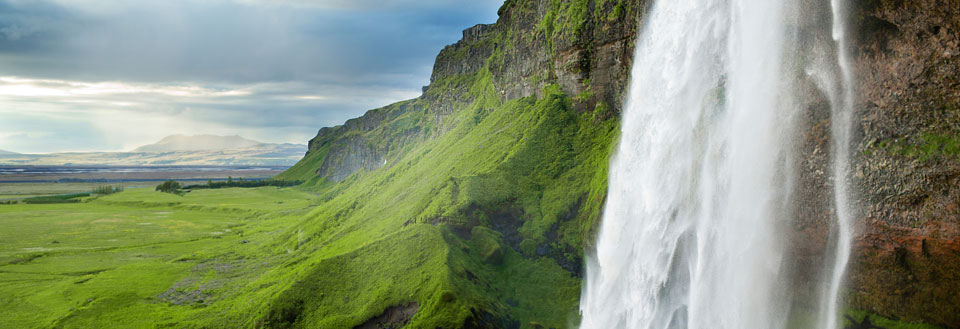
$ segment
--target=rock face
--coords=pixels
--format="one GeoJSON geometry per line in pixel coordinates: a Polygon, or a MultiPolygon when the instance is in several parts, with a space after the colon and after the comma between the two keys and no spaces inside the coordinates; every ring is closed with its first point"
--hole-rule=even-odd
{"type": "Polygon", "coordinates": [[[442,50],[438,57],[431,78],[431,82],[461,74],[475,72],[488,60],[493,64],[492,75],[504,101],[538,94],[547,83],[559,83],[567,94],[578,97],[578,104],[581,108],[601,102],[618,113],[622,105],[634,53],[633,46],[640,22],[645,16],[650,2],[642,0],[622,1],[575,1],[571,4],[561,4],[550,1],[522,1],[508,0],[499,11],[500,19],[494,25],[478,25],[464,31],[464,39],[442,50]]]}
{"type": "MultiPolygon", "coordinates": [[[[960,0],[860,0],[851,2],[850,15],[857,86],[857,107],[855,170],[857,221],[855,248],[849,267],[847,303],[853,307],[904,320],[921,320],[960,329],[960,56],[960,0]]],[[[462,40],[441,50],[423,96],[371,111],[340,126],[320,129],[302,163],[312,176],[338,181],[386,166],[413,143],[442,136],[455,124],[444,120],[458,104],[474,103],[481,113],[486,103],[465,96],[470,84],[462,82],[462,76],[488,72],[501,102],[541,93],[545,85],[556,83],[575,100],[574,108],[601,114],[600,121],[619,117],[632,65],[634,39],[649,7],[649,0],[598,0],[594,1],[508,0],[500,10],[497,24],[474,26],[464,31],[462,40]]],[[[818,295],[815,282],[820,280],[832,228],[832,203],[829,162],[830,137],[829,104],[812,84],[797,86],[808,95],[798,169],[797,206],[791,247],[799,299],[815,300],[818,295]]],[[[803,10],[822,8],[800,24],[819,25],[820,37],[828,37],[829,5],[823,0],[805,0],[803,10]]],[[[803,25],[801,31],[816,29],[803,25]]]]}
{"type": "Polygon", "coordinates": [[[960,0],[918,0],[914,1],[860,1],[853,14],[858,40],[855,48],[860,111],[857,176],[860,186],[859,204],[862,214],[851,271],[849,302],[854,306],[905,319],[924,319],[953,328],[960,328],[960,153],[957,149],[960,136],[960,0]]]}
{"type": "MultiPolygon", "coordinates": [[[[852,307],[907,321],[926,321],[952,328],[960,328],[960,204],[960,59],[960,19],[960,1],[921,0],[917,1],[856,1],[850,11],[851,31],[854,43],[850,50],[855,65],[857,100],[854,182],[857,216],[852,257],[848,269],[846,302],[852,307]]],[[[828,104],[822,99],[811,103],[805,117],[808,125],[802,145],[798,193],[802,201],[798,206],[793,253],[797,261],[797,280],[802,283],[798,293],[806,299],[816,299],[817,293],[808,284],[820,279],[824,251],[829,242],[832,217],[829,174],[830,125],[828,104]]]]}
{"type": "Polygon", "coordinates": [[[360,170],[376,170],[387,164],[389,155],[396,156],[400,148],[412,141],[422,140],[428,132],[415,122],[402,121],[392,121],[409,112],[425,111],[423,103],[415,100],[393,104],[379,109],[369,111],[360,118],[351,119],[341,126],[322,128],[316,137],[309,141],[307,157],[319,153],[324,157],[318,168],[314,169],[314,175],[336,181],[340,181],[360,170]]]}

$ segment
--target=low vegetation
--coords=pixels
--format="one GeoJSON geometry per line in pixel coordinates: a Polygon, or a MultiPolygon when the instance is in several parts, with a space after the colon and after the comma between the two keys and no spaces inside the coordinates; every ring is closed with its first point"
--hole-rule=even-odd
{"type": "Polygon", "coordinates": [[[156,187],[156,191],[158,191],[166,193],[177,194],[181,191],[182,187],[180,183],[173,180],[169,180],[162,183],[156,187]]]}
{"type": "Polygon", "coordinates": [[[211,180],[205,184],[189,185],[183,188],[188,190],[205,189],[213,189],[237,187],[248,188],[269,186],[278,187],[290,187],[299,185],[303,183],[302,181],[268,180],[234,180],[231,178],[226,181],[219,181],[215,182],[211,180]]]}
{"type": "Polygon", "coordinates": [[[99,186],[95,188],[94,188],[92,192],[91,193],[99,195],[108,195],[121,192],[123,191],[123,187],[105,186],[99,186]]]}
{"type": "Polygon", "coordinates": [[[881,141],[876,144],[879,148],[896,155],[916,159],[922,162],[928,162],[940,159],[956,160],[960,159],[960,136],[932,133],[925,133],[912,138],[899,138],[881,141]]]}
{"type": "Polygon", "coordinates": [[[29,204],[43,204],[66,203],[79,203],[81,198],[90,196],[90,193],[74,193],[70,194],[59,195],[49,196],[45,196],[26,198],[19,201],[29,204]]]}
{"type": "Polygon", "coordinates": [[[875,328],[890,329],[941,329],[940,327],[932,325],[920,323],[912,323],[894,320],[879,316],[863,310],[849,310],[844,314],[843,323],[843,328],[860,329],[860,328],[867,329],[875,328]]]}

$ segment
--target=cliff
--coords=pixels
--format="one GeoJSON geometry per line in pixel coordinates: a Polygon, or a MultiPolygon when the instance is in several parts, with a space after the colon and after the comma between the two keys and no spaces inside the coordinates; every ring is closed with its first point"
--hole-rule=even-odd
{"type": "Polygon", "coordinates": [[[547,1],[510,1],[506,2],[499,11],[500,18],[496,24],[480,24],[463,31],[463,39],[444,48],[437,57],[429,85],[424,88],[424,96],[370,111],[361,117],[349,120],[342,126],[322,128],[309,143],[309,150],[304,161],[284,178],[308,179],[317,176],[337,182],[360,170],[375,170],[389,163],[407,143],[435,138],[451,128],[450,122],[443,120],[458,107],[470,102],[466,94],[471,86],[471,77],[488,70],[501,103],[530,96],[543,97],[543,87],[556,83],[573,101],[573,107],[580,112],[592,111],[600,107],[599,120],[615,119],[623,103],[634,51],[633,46],[639,24],[647,8],[647,1],[575,1],[566,3],[547,1]]]}
{"type": "Polygon", "coordinates": [[[848,299],[853,306],[909,320],[925,320],[960,329],[960,183],[960,40],[960,1],[923,0],[906,2],[886,1],[860,1],[853,14],[858,40],[855,48],[859,115],[856,177],[860,185],[858,206],[862,213],[853,262],[850,268],[851,292],[848,299]]]}
{"type": "MultiPolygon", "coordinates": [[[[423,96],[374,110],[341,126],[320,129],[303,160],[279,178],[305,181],[328,200],[302,226],[312,228],[311,243],[338,256],[316,260],[317,265],[277,298],[263,322],[269,326],[356,325],[408,309],[413,301],[420,307],[402,321],[416,327],[564,327],[575,319],[583,250],[588,249],[605,198],[607,163],[617,136],[618,121],[632,63],[633,44],[648,7],[647,0],[606,0],[584,1],[509,0],[501,7],[497,23],[466,28],[460,41],[441,50],[423,96]],[[376,283],[377,293],[322,292],[336,266],[363,269],[392,279],[376,283]],[[430,261],[396,266],[377,254],[405,250],[430,261]],[[350,305],[330,306],[335,298],[346,298],[350,305]],[[431,252],[413,248],[410,244],[430,244],[431,252]],[[400,267],[415,274],[382,272],[400,267]]],[[[953,328],[960,328],[960,158],[959,3],[953,0],[889,1],[855,1],[850,13],[857,83],[855,177],[857,206],[856,235],[845,301],[851,307],[906,321],[923,321],[953,328]]],[[[797,175],[797,205],[790,244],[798,308],[811,308],[818,295],[833,220],[829,170],[829,108],[825,97],[809,82],[799,87],[807,94],[797,175]]],[[[804,38],[829,38],[827,3],[805,0],[808,19],[798,22],[804,38]]]]}
{"type": "MultiPolygon", "coordinates": [[[[958,42],[960,1],[857,1],[851,6],[849,16],[853,41],[851,50],[856,77],[855,167],[853,171],[856,217],[853,255],[848,266],[847,292],[842,296],[850,307],[905,321],[924,321],[952,328],[960,328],[960,211],[960,110],[960,67],[958,42]]],[[[819,101],[811,100],[806,115],[807,127],[801,148],[802,160],[798,193],[802,202],[798,206],[793,253],[797,261],[798,295],[813,301],[819,293],[813,283],[822,278],[818,270],[824,266],[823,252],[830,242],[833,203],[828,191],[832,184],[829,177],[830,123],[825,96],[820,95],[819,101]]],[[[820,31],[821,37],[829,37],[829,31],[820,31]]]]}

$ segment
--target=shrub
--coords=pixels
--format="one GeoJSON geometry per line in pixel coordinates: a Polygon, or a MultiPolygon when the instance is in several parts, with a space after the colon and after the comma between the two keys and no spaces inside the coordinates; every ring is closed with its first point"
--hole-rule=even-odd
{"type": "Polygon", "coordinates": [[[180,183],[173,180],[169,180],[162,183],[156,187],[156,191],[176,194],[182,187],[180,183]]]}
{"type": "Polygon", "coordinates": [[[50,196],[46,196],[26,198],[21,201],[28,204],[46,204],[69,203],[77,203],[81,202],[78,198],[87,197],[91,195],[88,193],[75,193],[71,194],[58,195],[50,196]]]}
{"type": "Polygon", "coordinates": [[[206,185],[189,185],[184,188],[189,190],[196,189],[208,189],[231,188],[233,187],[248,188],[268,186],[279,187],[287,187],[296,186],[302,184],[303,182],[298,180],[294,181],[278,180],[254,180],[256,181],[237,179],[239,180],[233,180],[231,179],[225,182],[218,182],[208,181],[206,185]]]}
{"type": "Polygon", "coordinates": [[[103,186],[97,186],[91,193],[95,194],[104,195],[108,195],[121,192],[123,191],[123,187],[103,186]]]}

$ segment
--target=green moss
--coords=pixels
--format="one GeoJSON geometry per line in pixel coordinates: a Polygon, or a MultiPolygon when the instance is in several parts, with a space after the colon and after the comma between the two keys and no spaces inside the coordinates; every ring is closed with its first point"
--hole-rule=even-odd
{"type": "Polygon", "coordinates": [[[575,101],[580,102],[585,102],[592,98],[594,94],[593,93],[592,88],[588,87],[576,96],[574,98],[575,101]]]}
{"type": "MultiPolygon", "coordinates": [[[[927,162],[939,159],[946,159],[955,160],[960,159],[960,136],[934,133],[923,133],[918,136],[880,141],[875,146],[894,155],[916,159],[922,162],[927,162]]],[[[872,151],[868,148],[867,154],[872,151]]]]}
{"type": "Polygon", "coordinates": [[[572,40],[579,36],[586,26],[593,23],[593,19],[590,15],[590,1],[586,0],[579,0],[567,1],[553,0],[537,27],[537,32],[543,34],[551,48],[554,49],[554,41],[562,39],[567,40],[572,40]]]}
{"type": "Polygon", "coordinates": [[[599,24],[605,21],[612,22],[619,20],[627,8],[628,5],[622,0],[597,0],[594,12],[596,16],[595,21],[599,24]]]}
{"type": "Polygon", "coordinates": [[[894,320],[887,318],[862,310],[849,310],[844,314],[843,325],[844,328],[850,327],[854,327],[851,319],[857,322],[855,324],[862,325],[866,321],[877,327],[888,329],[941,329],[941,327],[928,324],[918,323],[913,323],[894,320]]]}

